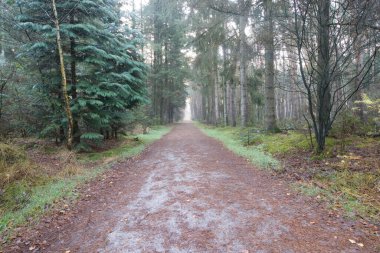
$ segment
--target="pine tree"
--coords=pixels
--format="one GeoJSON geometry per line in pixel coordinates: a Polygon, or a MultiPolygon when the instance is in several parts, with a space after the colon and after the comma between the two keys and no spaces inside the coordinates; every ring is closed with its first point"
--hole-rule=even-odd
{"type": "Polygon", "coordinates": [[[186,98],[187,94],[186,90],[185,79],[187,75],[187,64],[184,54],[181,50],[185,45],[185,40],[186,30],[185,21],[183,17],[183,2],[176,0],[165,1],[161,0],[151,0],[145,10],[148,17],[148,21],[151,21],[147,26],[152,35],[153,39],[152,46],[154,53],[152,72],[149,79],[151,84],[152,110],[152,115],[161,123],[171,123],[179,119],[181,109],[185,107],[186,98]]]}
{"type": "MultiPolygon", "coordinates": [[[[131,30],[120,22],[120,17],[118,1],[110,0],[89,0],[85,1],[57,1],[57,9],[60,17],[61,29],[65,62],[69,63],[65,68],[69,70],[68,79],[72,101],[71,107],[74,118],[74,132],[76,143],[82,138],[95,139],[103,138],[102,132],[108,138],[111,132],[115,138],[118,129],[124,126],[124,120],[129,109],[146,100],[146,91],[143,80],[145,76],[146,69],[141,57],[137,52],[138,41],[133,38],[131,30]]],[[[20,25],[30,33],[31,41],[25,48],[24,54],[35,59],[41,69],[41,73],[50,82],[45,85],[45,92],[54,99],[55,118],[53,122],[61,127],[65,123],[61,115],[62,109],[59,91],[57,70],[58,65],[56,61],[52,64],[51,59],[57,59],[57,54],[55,49],[54,30],[51,21],[51,9],[47,0],[36,0],[32,1],[20,1],[20,7],[26,11],[20,17],[20,25]]]]}

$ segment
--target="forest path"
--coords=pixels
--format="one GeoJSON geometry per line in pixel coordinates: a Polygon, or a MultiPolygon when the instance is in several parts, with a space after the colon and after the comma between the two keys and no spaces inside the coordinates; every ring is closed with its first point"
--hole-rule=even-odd
{"type": "Polygon", "coordinates": [[[38,251],[47,252],[160,252],[261,252],[346,252],[376,252],[376,239],[368,236],[355,227],[356,223],[344,221],[332,215],[309,198],[301,196],[290,190],[288,184],[252,167],[243,159],[230,152],[219,142],[206,136],[193,125],[184,123],[176,125],[172,131],[162,139],[153,144],[140,158],[130,162],[122,162],[105,177],[88,185],[84,197],[70,210],[56,220],[43,222],[34,232],[33,244],[39,243],[38,251]],[[348,240],[352,239],[359,243],[363,243],[363,247],[348,240]]]}

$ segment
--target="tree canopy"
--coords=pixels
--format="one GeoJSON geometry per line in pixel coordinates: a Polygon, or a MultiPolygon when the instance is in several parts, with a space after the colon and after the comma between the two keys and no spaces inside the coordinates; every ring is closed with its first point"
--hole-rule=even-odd
{"type": "Polygon", "coordinates": [[[318,151],[323,152],[326,138],[343,111],[357,117],[376,133],[377,117],[367,117],[369,106],[361,101],[378,100],[379,74],[379,2],[374,0],[360,1],[325,1],[296,0],[292,1],[256,0],[222,1],[216,0],[194,1],[161,0],[139,1],[97,0],[75,1],[56,1],[57,17],[55,21],[51,0],[15,1],[1,1],[0,60],[1,95],[0,105],[1,127],[3,135],[26,135],[36,134],[42,137],[53,137],[59,142],[65,142],[70,124],[68,109],[72,115],[72,130],[74,146],[87,139],[95,140],[114,138],[134,121],[140,121],[144,124],[161,124],[172,123],[181,119],[187,98],[191,100],[192,119],[216,125],[250,126],[274,133],[289,128],[308,128],[314,131],[318,151]],[[63,64],[67,79],[67,99],[64,91],[60,68],[63,64]],[[61,65],[57,36],[57,23],[59,23],[63,61],[61,65]],[[65,108],[65,101],[69,101],[69,107],[65,108]]]}

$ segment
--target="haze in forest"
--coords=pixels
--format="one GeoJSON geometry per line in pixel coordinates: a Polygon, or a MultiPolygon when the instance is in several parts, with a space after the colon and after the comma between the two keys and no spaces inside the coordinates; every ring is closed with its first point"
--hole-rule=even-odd
{"type": "MultiPolygon", "coordinates": [[[[223,252],[224,245],[235,247],[235,252],[249,252],[254,241],[250,236],[256,235],[264,241],[264,232],[248,233],[252,227],[246,219],[266,217],[262,211],[257,216],[238,205],[270,207],[270,219],[265,220],[271,235],[284,235],[281,249],[297,252],[292,246],[302,243],[300,252],[310,252],[310,238],[328,238],[328,243],[318,242],[315,251],[326,252],[326,247],[333,245],[342,252],[373,250],[380,220],[380,140],[380,0],[169,0],[0,0],[0,245],[17,250],[35,252],[47,246],[53,252],[71,252],[66,249],[52,250],[59,240],[35,243],[26,239],[28,234],[21,227],[33,229],[40,219],[48,224],[71,222],[72,210],[81,210],[78,220],[86,221],[88,212],[113,200],[123,205],[113,208],[143,217],[140,226],[148,224],[155,228],[164,214],[179,224],[178,230],[191,223],[198,228],[198,241],[189,241],[183,251],[205,252],[202,247],[212,245],[214,252],[223,252]],[[244,227],[238,237],[225,242],[220,231],[228,230],[228,220],[235,227],[233,212],[244,227]],[[351,227],[346,217],[359,220],[354,227],[367,235],[355,237],[342,227],[351,227]],[[207,207],[202,214],[185,195],[191,193],[207,207]],[[317,220],[309,220],[306,214],[298,219],[290,214],[310,210],[317,220]],[[177,206],[164,206],[166,200],[186,206],[180,214],[176,213],[177,206]],[[210,225],[211,231],[199,231],[201,223],[210,225]],[[211,197],[206,201],[198,189],[204,189],[211,197]],[[163,212],[155,217],[150,204],[163,212]],[[164,185],[162,192],[149,189],[164,185]],[[336,243],[332,231],[340,232],[336,243]],[[352,237],[342,238],[343,231],[352,237]],[[304,236],[297,243],[292,240],[304,236]],[[242,237],[247,244],[239,244],[242,237]],[[293,211],[291,203],[297,203],[293,211]]],[[[163,251],[172,237],[159,229],[139,231],[133,219],[111,216],[103,210],[95,214],[104,231],[95,237],[118,243],[118,232],[127,238],[151,238],[162,233],[167,241],[146,246],[152,251],[163,251]],[[110,228],[106,223],[107,218],[118,224],[117,228],[110,228]]],[[[51,238],[79,236],[82,222],[73,223],[77,233],[50,231],[43,225],[41,236],[52,233],[51,238]]],[[[96,253],[100,249],[87,245],[73,245],[96,253]]],[[[277,245],[264,243],[269,252],[277,245]]],[[[129,253],[132,246],[123,248],[129,253]]]]}

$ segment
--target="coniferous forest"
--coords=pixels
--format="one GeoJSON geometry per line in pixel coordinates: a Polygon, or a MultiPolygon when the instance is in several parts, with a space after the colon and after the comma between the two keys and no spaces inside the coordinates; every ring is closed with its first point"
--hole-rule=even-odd
{"type": "Polygon", "coordinates": [[[309,1],[142,1],[56,1],[57,17],[53,13],[51,1],[2,1],[1,16],[1,136],[27,136],[54,137],[59,142],[67,142],[71,134],[74,147],[84,139],[112,138],[129,124],[148,116],[148,124],[165,124],[181,119],[187,96],[191,98],[192,119],[216,125],[253,126],[275,132],[283,128],[294,128],[307,121],[316,137],[318,150],[323,151],[325,139],[337,118],[343,114],[348,114],[376,132],[378,100],[378,5],[377,1],[343,1],[336,4],[326,0],[325,6],[309,1]],[[56,34],[56,24],[59,28],[66,84],[62,84],[61,65],[56,34]]]}
{"type": "MultiPolygon", "coordinates": [[[[374,242],[378,240],[380,218],[380,2],[376,0],[145,0],[0,0],[0,233],[6,252],[39,252],[45,247],[29,238],[29,243],[21,246],[15,243],[15,229],[34,226],[47,212],[70,213],[66,209],[87,193],[81,192],[82,187],[119,170],[124,162],[140,158],[149,165],[149,145],[160,154],[154,159],[169,171],[177,167],[164,160],[169,153],[177,163],[192,168],[183,156],[185,152],[193,160],[201,150],[220,150],[198,136],[198,128],[205,135],[217,140],[234,153],[248,161],[257,169],[266,171],[278,180],[290,181],[296,192],[325,205],[330,217],[360,221],[371,236],[346,238],[350,245],[372,252],[380,249],[374,242]],[[153,143],[162,138],[160,146],[153,143]],[[174,138],[184,138],[176,143],[174,138]],[[176,148],[171,155],[170,147],[176,148]]],[[[215,152],[216,158],[207,164],[242,164],[230,159],[223,163],[228,154],[215,152]]],[[[221,241],[214,242],[215,246],[207,249],[194,247],[192,252],[223,252],[221,241]]],[[[231,252],[251,252],[252,247],[234,245],[231,252]]],[[[111,251],[133,252],[125,245],[121,248],[107,248],[111,251]]],[[[332,252],[347,252],[340,241],[332,252]]],[[[151,251],[167,252],[161,248],[147,244],[151,251]]],[[[323,246],[318,246],[315,252],[327,252],[323,246]]],[[[123,178],[124,174],[112,174],[110,178],[123,178]]],[[[59,249],[45,245],[49,252],[59,249]]],[[[294,252],[309,252],[306,247],[294,252]]],[[[267,185],[279,185],[272,180],[267,185]]],[[[149,241],[149,235],[139,235],[149,241]]],[[[133,249],[140,252],[136,244],[133,249]]]]}

